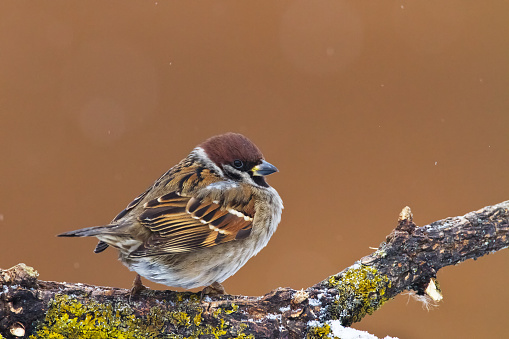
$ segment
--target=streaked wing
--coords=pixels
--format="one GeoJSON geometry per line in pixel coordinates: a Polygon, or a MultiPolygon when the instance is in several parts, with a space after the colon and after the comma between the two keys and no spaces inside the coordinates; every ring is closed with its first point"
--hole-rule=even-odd
{"type": "Polygon", "coordinates": [[[250,199],[243,203],[236,201],[235,206],[224,205],[218,201],[213,201],[210,197],[198,198],[185,196],[175,191],[143,204],[144,209],[138,218],[139,222],[154,232],[143,245],[130,255],[135,257],[188,252],[201,248],[213,246],[237,239],[245,238],[250,234],[254,215],[254,202],[250,199]]]}
{"type": "MultiPolygon", "coordinates": [[[[131,202],[128,204],[126,208],[119,213],[112,221],[112,223],[117,221],[122,218],[126,215],[137,206],[140,202],[146,196],[150,189],[150,188],[138,196],[131,202]]],[[[99,253],[107,249],[109,245],[105,242],[103,241],[99,241],[94,250],[94,253],[99,253]]]]}
{"type": "Polygon", "coordinates": [[[150,188],[143,193],[136,197],[132,202],[128,204],[126,208],[119,213],[112,221],[112,223],[117,221],[123,217],[136,207],[140,202],[146,195],[149,192],[150,188]]]}

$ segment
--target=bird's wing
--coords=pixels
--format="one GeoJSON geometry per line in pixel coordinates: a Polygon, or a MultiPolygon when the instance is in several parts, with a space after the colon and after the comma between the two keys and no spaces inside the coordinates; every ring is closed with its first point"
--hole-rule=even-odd
{"type": "MultiPolygon", "coordinates": [[[[118,214],[112,221],[112,223],[116,222],[125,216],[131,211],[142,201],[149,191],[150,191],[151,187],[150,186],[147,190],[138,196],[131,202],[127,205],[127,207],[118,214]]],[[[99,253],[103,251],[108,248],[109,245],[107,243],[103,241],[99,241],[94,250],[94,253],[99,253]]]]}
{"type": "Polygon", "coordinates": [[[173,191],[145,203],[142,211],[137,220],[152,232],[149,238],[138,249],[131,253],[131,257],[139,257],[166,254],[190,252],[202,248],[209,247],[235,240],[246,238],[250,234],[255,211],[254,206],[254,200],[247,189],[241,185],[227,181],[219,181],[208,185],[194,194],[180,190],[173,191]]]}

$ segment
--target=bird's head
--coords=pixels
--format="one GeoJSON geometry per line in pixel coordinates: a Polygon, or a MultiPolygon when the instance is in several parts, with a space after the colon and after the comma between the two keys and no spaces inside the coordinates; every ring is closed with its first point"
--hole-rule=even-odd
{"type": "Polygon", "coordinates": [[[264,160],[263,155],[256,145],[243,135],[235,133],[228,133],[211,137],[197,147],[202,149],[210,161],[220,168],[226,178],[236,181],[249,183],[264,187],[268,187],[264,177],[270,174],[278,171],[276,167],[264,160]]]}

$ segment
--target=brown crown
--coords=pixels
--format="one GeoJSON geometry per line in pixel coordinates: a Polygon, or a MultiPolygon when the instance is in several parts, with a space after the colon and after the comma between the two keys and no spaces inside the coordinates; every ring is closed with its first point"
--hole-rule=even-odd
{"type": "Polygon", "coordinates": [[[232,163],[236,159],[242,160],[242,161],[256,164],[260,162],[263,158],[261,151],[246,137],[240,134],[230,132],[228,133],[212,137],[201,144],[199,146],[204,149],[210,159],[219,165],[232,163]]]}

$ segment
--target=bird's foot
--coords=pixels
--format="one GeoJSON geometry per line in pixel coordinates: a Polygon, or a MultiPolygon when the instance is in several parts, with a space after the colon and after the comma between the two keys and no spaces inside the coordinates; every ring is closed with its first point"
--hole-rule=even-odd
{"type": "Polygon", "coordinates": [[[224,288],[220,283],[216,282],[215,282],[210,285],[205,287],[202,291],[200,300],[203,300],[203,297],[207,295],[210,296],[214,296],[226,294],[226,292],[224,288]]]}
{"type": "Polygon", "coordinates": [[[141,280],[141,276],[138,274],[137,274],[133,282],[132,288],[131,288],[130,292],[130,296],[129,300],[131,301],[132,298],[140,294],[141,291],[147,289],[147,287],[143,285],[142,281],[141,280]]]}

